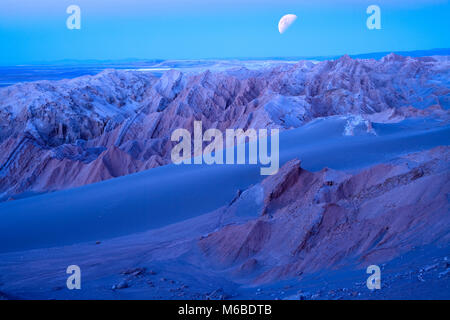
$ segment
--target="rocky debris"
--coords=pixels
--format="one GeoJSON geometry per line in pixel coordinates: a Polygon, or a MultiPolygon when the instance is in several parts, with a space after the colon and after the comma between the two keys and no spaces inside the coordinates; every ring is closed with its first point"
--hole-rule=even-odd
{"type": "Polygon", "coordinates": [[[149,280],[148,281],[146,277],[147,273],[147,269],[143,267],[137,267],[135,268],[131,268],[125,269],[121,271],[120,272],[121,275],[126,276],[119,283],[112,286],[112,290],[124,289],[129,287],[133,284],[140,283],[147,283],[147,285],[151,287],[154,286],[153,282],[149,280]]]}
{"type": "Polygon", "coordinates": [[[446,277],[448,277],[450,274],[450,268],[448,268],[444,271],[439,273],[438,276],[439,279],[446,277]]]}
{"type": "Polygon", "coordinates": [[[299,294],[298,299],[299,300],[310,300],[312,296],[309,292],[303,292],[299,294]]]}
{"type": "Polygon", "coordinates": [[[420,272],[428,272],[439,267],[439,263],[436,263],[432,265],[429,265],[420,270],[420,272]]]}
{"type": "MultiPolygon", "coordinates": [[[[309,292],[305,292],[301,290],[299,290],[296,294],[285,297],[283,300],[311,300],[313,295],[309,292]]],[[[319,297],[318,296],[318,293],[317,295],[315,298],[319,297]]],[[[283,295],[284,293],[282,292],[281,294],[283,295]]],[[[314,295],[316,295],[315,293],[314,295]]]]}
{"type": "MultiPolygon", "coordinates": [[[[70,80],[46,81],[18,84],[0,89],[0,200],[14,199],[15,195],[26,193],[38,193],[75,187],[152,168],[170,163],[170,154],[173,144],[170,140],[171,133],[178,128],[192,129],[194,120],[202,120],[204,130],[213,127],[223,131],[228,128],[276,128],[285,129],[296,128],[316,118],[334,115],[351,115],[347,132],[352,135],[362,124],[368,132],[376,133],[371,122],[394,122],[410,117],[433,116],[448,120],[447,80],[450,70],[447,59],[402,58],[375,60],[355,60],[347,57],[332,61],[325,61],[314,64],[308,61],[301,61],[296,64],[281,66],[277,65],[259,70],[240,69],[231,71],[213,72],[209,71],[187,75],[174,70],[168,71],[159,79],[145,72],[107,70],[94,76],[85,76],[70,80]]],[[[327,197],[327,189],[319,200],[327,197]]]]}
{"type": "Polygon", "coordinates": [[[128,288],[129,286],[128,282],[124,280],[121,281],[117,284],[112,286],[112,290],[118,290],[128,288]]]}
{"type": "Polygon", "coordinates": [[[133,277],[142,276],[146,273],[146,268],[130,268],[132,269],[127,269],[122,271],[121,274],[126,275],[135,276],[133,277]]]}
{"type": "Polygon", "coordinates": [[[225,300],[229,298],[230,296],[227,294],[225,292],[223,288],[219,288],[215,290],[207,294],[206,293],[205,300],[225,300]]]}

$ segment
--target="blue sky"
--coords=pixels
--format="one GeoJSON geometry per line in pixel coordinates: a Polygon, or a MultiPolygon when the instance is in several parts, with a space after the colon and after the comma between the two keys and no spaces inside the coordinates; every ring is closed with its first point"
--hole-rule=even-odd
{"type": "Polygon", "coordinates": [[[321,56],[386,51],[413,50],[450,47],[450,2],[443,0],[419,0],[415,1],[395,0],[345,0],[341,1],[321,0],[271,0],[123,0],[0,0],[0,65],[26,64],[67,59],[125,59],[129,58],[150,59],[176,59],[321,56]],[[366,25],[366,7],[372,3],[381,7],[381,30],[367,30],[366,25]],[[81,7],[81,30],[67,30],[66,25],[66,9],[71,3],[81,7]],[[286,13],[296,14],[299,18],[283,35],[279,34],[277,27],[279,19],[286,13]]]}

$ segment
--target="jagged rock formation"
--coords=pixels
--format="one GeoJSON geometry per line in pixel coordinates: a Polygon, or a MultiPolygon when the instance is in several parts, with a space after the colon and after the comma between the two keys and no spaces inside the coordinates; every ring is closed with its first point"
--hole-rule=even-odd
{"type": "Polygon", "coordinates": [[[449,62],[447,58],[408,58],[391,54],[380,60],[354,60],[346,56],[334,61],[326,61],[315,64],[307,61],[252,70],[243,68],[220,72],[207,71],[199,74],[186,75],[174,70],[168,71],[160,78],[141,72],[107,70],[95,76],[86,76],[70,80],[40,82],[20,84],[0,89],[0,200],[13,199],[17,195],[44,192],[83,185],[163,165],[170,162],[171,132],[178,128],[192,129],[193,120],[203,120],[203,130],[213,127],[223,130],[227,128],[295,128],[315,118],[339,114],[353,114],[362,116],[368,121],[397,121],[410,116],[435,115],[446,118],[449,105],[449,62]]]}
{"type": "MultiPolygon", "coordinates": [[[[299,160],[292,160],[284,165],[276,175],[267,178],[253,189],[262,187],[265,197],[255,197],[255,214],[236,220],[236,210],[231,207],[223,208],[220,214],[228,217],[220,228],[199,240],[198,245],[211,264],[247,281],[258,283],[269,283],[283,279],[299,277],[303,274],[323,270],[365,265],[387,261],[418,246],[430,244],[447,244],[450,239],[450,227],[448,195],[450,191],[449,160],[449,147],[438,147],[428,151],[409,155],[386,164],[380,164],[353,174],[326,169],[313,174],[301,168],[299,160]]],[[[245,203],[248,199],[240,199],[245,192],[232,205],[240,207],[240,202],[245,203]]]]}

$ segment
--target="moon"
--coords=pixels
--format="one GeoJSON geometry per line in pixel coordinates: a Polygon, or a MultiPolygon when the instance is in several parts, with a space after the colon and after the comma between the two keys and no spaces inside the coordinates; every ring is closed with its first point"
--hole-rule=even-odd
{"type": "Polygon", "coordinates": [[[285,14],[280,20],[278,24],[278,29],[281,35],[282,34],[294,23],[294,22],[297,18],[297,16],[293,14],[285,14]]]}

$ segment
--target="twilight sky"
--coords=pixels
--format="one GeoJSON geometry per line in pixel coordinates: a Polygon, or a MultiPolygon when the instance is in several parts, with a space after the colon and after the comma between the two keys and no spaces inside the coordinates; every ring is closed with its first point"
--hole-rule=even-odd
{"type": "Polygon", "coordinates": [[[0,65],[30,64],[36,62],[48,62],[66,59],[125,59],[129,58],[152,59],[170,59],[290,57],[350,54],[384,51],[412,50],[450,47],[450,0],[444,0],[334,0],[167,0],[0,0],[0,65]],[[71,3],[81,7],[81,30],[67,30],[66,25],[66,9],[71,3]],[[366,26],[366,9],[371,3],[381,7],[381,30],[368,30],[366,26]],[[297,14],[298,20],[281,36],[277,28],[279,19],[286,13],[297,14]]]}

